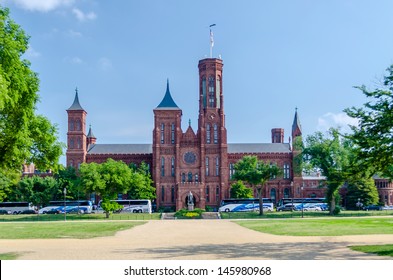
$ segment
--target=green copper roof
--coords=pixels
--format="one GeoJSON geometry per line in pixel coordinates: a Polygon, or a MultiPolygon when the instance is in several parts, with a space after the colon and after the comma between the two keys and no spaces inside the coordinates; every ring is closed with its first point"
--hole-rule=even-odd
{"type": "Polygon", "coordinates": [[[163,99],[159,105],[158,104],[157,108],[176,109],[180,109],[179,108],[174,101],[170,93],[169,86],[169,82],[167,79],[167,87],[165,95],[163,99]]]}
{"type": "Polygon", "coordinates": [[[78,90],[76,87],[75,92],[76,92],[74,101],[70,108],[67,110],[84,110],[81,106],[79,102],[78,94],[78,90]]]}

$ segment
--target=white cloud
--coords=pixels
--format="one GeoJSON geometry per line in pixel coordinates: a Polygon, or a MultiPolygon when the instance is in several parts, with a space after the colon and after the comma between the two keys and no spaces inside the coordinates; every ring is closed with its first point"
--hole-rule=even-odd
{"type": "Polygon", "coordinates": [[[76,17],[79,21],[84,22],[82,21],[92,20],[96,19],[97,16],[96,15],[94,12],[91,12],[85,13],[77,8],[74,8],[72,11],[72,12],[76,17]]]}
{"type": "Polygon", "coordinates": [[[47,12],[55,9],[62,6],[68,6],[75,2],[73,1],[75,0],[10,0],[13,2],[18,6],[24,9],[31,11],[47,12]]]}
{"type": "Polygon", "coordinates": [[[82,33],[77,31],[72,30],[68,30],[67,35],[68,36],[72,38],[79,38],[83,37],[82,33]]]}
{"type": "Polygon", "coordinates": [[[64,62],[72,64],[82,64],[83,62],[84,61],[80,58],[76,56],[74,57],[66,57],[62,60],[64,60],[64,62]]]}
{"type": "Polygon", "coordinates": [[[335,113],[329,112],[318,118],[318,121],[317,130],[324,131],[325,131],[332,127],[336,128],[339,127],[342,129],[342,132],[349,132],[350,130],[349,125],[357,126],[358,124],[358,120],[354,118],[349,117],[346,113],[341,112],[339,113],[335,113]]]}
{"type": "Polygon", "coordinates": [[[28,58],[36,58],[41,56],[41,55],[38,51],[34,50],[32,46],[29,45],[28,49],[27,49],[26,53],[25,53],[28,58]]]}
{"type": "Polygon", "coordinates": [[[106,71],[112,69],[112,61],[109,59],[105,57],[101,57],[98,62],[99,68],[104,71],[106,71]]]}

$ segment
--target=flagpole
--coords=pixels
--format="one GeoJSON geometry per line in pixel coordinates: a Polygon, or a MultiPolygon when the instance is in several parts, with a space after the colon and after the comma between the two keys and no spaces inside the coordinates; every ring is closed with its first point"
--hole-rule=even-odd
{"type": "Polygon", "coordinates": [[[211,28],[214,26],[216,26],[216,24],[212,24],[209,26],[210,30],[210,58],[213,58],[213,48],[214,44],[213,33],[211,28]]]}

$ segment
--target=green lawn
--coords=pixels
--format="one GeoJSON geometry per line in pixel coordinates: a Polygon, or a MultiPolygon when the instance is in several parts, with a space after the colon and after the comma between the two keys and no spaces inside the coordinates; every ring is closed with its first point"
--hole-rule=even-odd
{"type": "Polygon", "coordinates": [[[0,253],[0,260],[14,260],[18,258],[19,256],[19,254],[15,253],[0,253]]]}
{"type": "MultiPolygon", "coordinates": [[[[67,214],[66,219],[68,221],[72,220],[72,221],[76,220],[80,221],[81,220],[143,220],[158,220],[162,217],[160,213],[154,213],[150,214],[144,213],[131,213],[111,214],[109,218],[110,219],[106,219],[105,214],[84,214],[80,215],[74,214],[67,214]]],[[[56,214],[58,215],[50,214],[42,214],[38,215],[0,215],[0,222],[19,221],[29,221],[33,222],[42,221],[64,221],[64,214],[56,214]]]]}
{"type": "Polygon", "coordinates": [[[236,223],[247,228],[266,233],[278,235],[299,236],[330,236],[353,235],[382,234],[393,234],[393,218],[382,217],[360,218],[332,218],[310,219],[290,219],[280,220],[276,219],[272,220],[259,220],[233,221],[236,223]]]}
{"type": "Polygon", "coordinates": [[[353,250],[362,252],[376,254],[380,256],[389,256],[393,257],[393,244],[390,244],[386,245],[374,245],[354,246],[349,246],[349,248],[353,250]]]}
{"type": "Polygon", "coordinates": [[[145,222],[137,222],[131,221],[125,222],[121,221],[109,222],[99,221],[101,222],[53,222],[49,223],[47,222],[33,223],[29,222],[25,223],[17,222],[19,223],[0,223],[0,239],[38,239],[61,238],[73,238],[82,239],[113,235],[118,231],[129,229],[135,226],[143,224],[145,222]]]}

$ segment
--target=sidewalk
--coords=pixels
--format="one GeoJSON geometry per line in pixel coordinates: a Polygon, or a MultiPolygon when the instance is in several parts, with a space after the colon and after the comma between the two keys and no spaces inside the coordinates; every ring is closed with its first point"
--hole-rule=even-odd
{"type": "Polygon", "coordinates": [[[392,259],[388,257],[381,257],[353,251],[346,247],[349,245],[384,244],[393,244],[393,235],[351,236],[325,237],[303,237],[279,236],[257,232],[240,226],[228,220],[163,220],[159,221],[149,221],[143,225],[117,233],[115,236],[90,239],[54,239],[0,240],[0,252],[18,252],[23,254],[19,259],[36,260],[109,260],[132,259],[196,259],[200,260],[215,259],[235,259],[316,260],[328,259],[333,260],[351,260],[392,259]]]}

